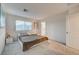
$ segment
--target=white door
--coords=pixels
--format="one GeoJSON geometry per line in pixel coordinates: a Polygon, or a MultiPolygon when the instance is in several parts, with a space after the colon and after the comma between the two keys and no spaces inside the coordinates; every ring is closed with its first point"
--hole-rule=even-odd
{"type": "Polygon", "coordinates": [[[68,22],[68,28],[67,26],[68,32],[67,37],[69,37],[65,39],[67,39],[66,44],[71,47],[77,49],[79,49],[79,13],[74,13],[75,14],[71,14],[69,17],[68,22]]]}

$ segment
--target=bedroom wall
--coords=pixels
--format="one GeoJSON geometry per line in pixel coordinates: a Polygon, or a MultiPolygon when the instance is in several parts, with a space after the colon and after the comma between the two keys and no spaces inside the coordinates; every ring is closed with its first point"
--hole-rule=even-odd
{"type": "MultiPolygon", "coordinates": [[[[16,32],[16,29],[16,20],[20,20],[32,22],[35,20],[31,19],[30,19],[22,17],[9,14],[6,14],[6,32],[10,34],[10,35],[14,35],[12,34],[16,32]]],[[[18,32],[29,32],[27,31],[17,31],[18,32]]],[[[38,27],[39,25],[40,23],[38,21],[38,27]]],[[[40,32],[40,30],[37,31],[40,32]]],[[[39,29],[40,28],[38,28],[38,29],[39,29]]],[[[33,30],[33,29],[32,28],[32,30],[33,30]]]]}
{"type": "Polygon", "coordinates": [[[66,43],[66,13],[64,13],[54,16],[53,15],[45,19],[44,21],[46,21],[46,35],[50,38],[48,39],[55,40],[62,43],[66,43]]]}
{"type": "MultiPolygon", "coordinates": [[[[15,31],[16,33],[16,20],[20,20],[32,22],[32,20],[30,19],[17,16],[9,14],[6,14],[6,32],[10,34],[11,36],[15,31]]],[[[17,31],[20,32],[22,31],[17,31]]]]}

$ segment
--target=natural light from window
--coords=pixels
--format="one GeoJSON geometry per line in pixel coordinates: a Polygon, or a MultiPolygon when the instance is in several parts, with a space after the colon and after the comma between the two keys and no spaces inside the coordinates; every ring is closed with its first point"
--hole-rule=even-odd
{"type": "Polygon", "coordinates": [[[16,23],[16,30],[32,30],[32,22],[23,21],[17,20],[16,23]]]}
{"type": "Polygon", "coordinates": [[[41,35],[45,35],[46,33],[46,22],[42,21],[44,22],[41,22],[41,35]]]}

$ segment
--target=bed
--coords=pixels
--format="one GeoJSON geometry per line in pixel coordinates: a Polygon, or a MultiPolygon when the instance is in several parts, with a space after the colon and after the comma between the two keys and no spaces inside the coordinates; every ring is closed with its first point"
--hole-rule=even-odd
{"type": "Polygon", "coordinates": [[[23,51],[25,51],[29,49],[33,46],[37,44],[46,40],[48,40],[48,38],[44,36],[36,35],[25,35],[23,36],[19,36],[19,38],[22,43],[23,47],[23,51]]]}

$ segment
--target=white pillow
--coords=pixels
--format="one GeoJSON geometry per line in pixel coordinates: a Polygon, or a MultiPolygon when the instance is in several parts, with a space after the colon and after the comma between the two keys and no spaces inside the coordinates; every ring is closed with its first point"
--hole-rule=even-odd
{"type": "Polygon", "coordinates": [[[20,36],[28,36],[30,34],[26,33],[20,33],[20,36]]]}

